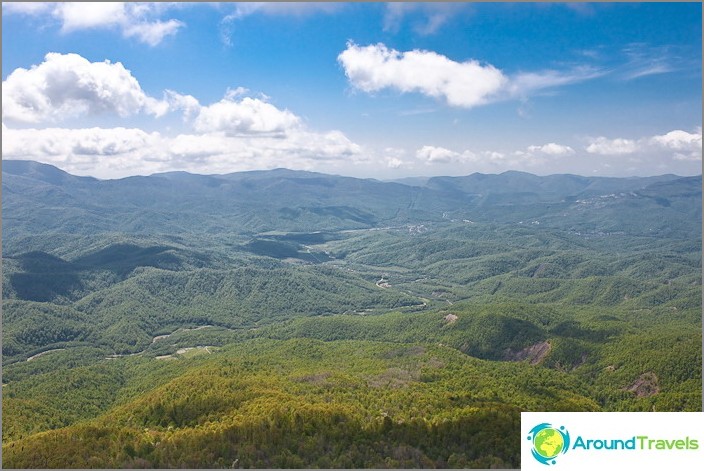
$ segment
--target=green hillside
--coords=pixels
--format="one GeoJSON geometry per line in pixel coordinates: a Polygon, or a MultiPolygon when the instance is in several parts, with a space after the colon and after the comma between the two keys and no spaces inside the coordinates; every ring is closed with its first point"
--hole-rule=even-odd
{"type": "Polygon", "coordinates": [[[225,175],[195,175],[179,172],[106,181],[74,176],[37,162],[3,161],[3,466],[9,468],[120,468],[127,467],[516,468],[520,462],[520,411],[700,411],[702,406],[701,177],[598,178],[563,175],[543,177],[517,172],[421,179],[390,183],[281,169],[225,175]]]}

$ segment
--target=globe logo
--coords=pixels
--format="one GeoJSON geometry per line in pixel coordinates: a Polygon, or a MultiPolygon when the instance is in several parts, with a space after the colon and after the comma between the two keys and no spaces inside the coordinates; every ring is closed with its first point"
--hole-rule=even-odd
{"type": "Polygon", "coordinates": [[[530,430],[529,435],[527,439],[532,442],[532,447],[531,451],[534,458],[539,462],[546,465],[556,464],[556,459],[558,455],[566,453],[569,449],[570,441],[570,437],[564,426],[555,429],[550,423],[541,423],[530,430]]]}

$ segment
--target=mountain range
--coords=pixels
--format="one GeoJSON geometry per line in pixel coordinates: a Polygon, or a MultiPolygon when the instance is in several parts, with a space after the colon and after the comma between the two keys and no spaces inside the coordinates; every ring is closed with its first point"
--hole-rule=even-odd
{"type": "Polygon", "coordinates": [[[45,163],[2,161],[3,468],[203,468],[222,467],[421,468],[512,468],[520,465],[520,411],[701,411],[702,177],[607,178],[570,175],[538,176],[520,172],[380,181],[281,169],[213,176],[174,172],[109,180],[75,176],[45,163]]]}

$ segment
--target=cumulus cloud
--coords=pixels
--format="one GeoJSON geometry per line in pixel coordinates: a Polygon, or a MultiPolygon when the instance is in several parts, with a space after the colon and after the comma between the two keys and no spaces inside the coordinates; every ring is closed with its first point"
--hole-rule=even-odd
{"type": "Polygon", "coordinates": [[[562,145],[552,142],[541,146],[535,145],[527,147],[529,152],[537,152],[553,156],[559,156],[570,155],[575,153],[574,149],[569,146],[562,145]]]}
{"type": "Polygon", "coordinates": [[[52,18],[59,21],[62,33],[69,33],[80,30],[89,29],[118,29],[125,38],[134,38],[151,46],[155,46],[162,42],[168,36],[176,34],[184,25],[181,21],[174,19],[164,21],[158,18],[171,4],[164,5],[135,2],[64,2],[32,4],[9,3],[3,2],[3,11],[7,14],[20,14],[52,18]]]}
{"type": "Polygon", "coordinates": [[[91,62],[77,54],[47,53],[44,62],[29,69],[19,68],[14,70],[2,84],[3,120],[28,123],[53,122],[87,114],[113,113],[119,116],[124,117],[142,112],[159,117],[168,111],[168,104],[145,94],[135,77],[119,62],[113,63],[107,60],[103,62],[91,62]]]}
{"type": "Polygon", "coordinates": [[[431,146],[424,146],[416,151],[416,158],[423,161],[427,164],[438,164],[461,163],[471,161],[476,159],[476,155],[469,151],[461,153],[441,147],[431,146]]]}
{"type": "Polygon", "coordinates": [[[525,98],[536,91],[584,81],[603,75],[599,70],[589,67],[579,67],[566,71],[551,70],[517,74],[511,77],[492,65],[473,60],[457,62],[433,51],[415,50],[403,52],[388,48],[382,43],[366,46],[359,46],[351,42],[337,58],[352,86],[369,94],[385,89],[394,89],[402,93],[416,92],[438,99],[444,99],[449,106],[469,108],[508,98],[525,98]]]}
{"type": "Polygon", "coordinates": [[[8,159],[30,159],[56,165],[74,174],[112,178],[174,170],[182,170],[200,173],[224,173],[238,171],[282,167],[301,169],[312,169],[320,163],[356,162],[364,158],[362,148],[348,139],[343,133],[336,131],[317,133],[301,129],[291,132],[284,139],[267,136],[230,137],[224,133],[180,134],[172,137],[156,132],[149,133],[139,129],[121,128],[108,128],[71,129],[59,128],[31,129],[14,129],[3,127],[2,156],[8,159]]]}
{"type": "Polygon", "coordinates": [[[574,173],[584,175],[653,175],[665,173],[692,175],[701,174],[702,149],[701,126],[692,131],[674,130],[658,135],[639,138],[590,138],[584,146],[579,148],[553,142],[541,145],[533,145],[517,150],[504,149],[466,150],[455,150],[443,147],[426,145],[417,149],[415,153],[417,160],[424,162],[426,168],[433,165],[443,174],[451,173],[464,174],[475,172],[498,173],[510,170],[518,170],[545,175],[560,173],[574,173]]]}
{"type": "Polygon", "coordinates": [[[398,169],[402,167],[406,168],[413,165],[405,161],[405,158],[407,153],[405,149],[401,148],[389,147],[384,148],[380,158],[378,160],[385,164],[387,168],[392,169],[398,169]]]}
{"type": "Polygon", "coordinates": [[[679,161],[700,161],[702,157],[702,139],[701,126],[694,132],[689,132],[682,130],[675,130],[659,135],[637,139],[616,138],[610,139],[603,137],[592,139],[590,144],[586,147],[586,151],[593,154],[609,155],[613,156],[631,154],[637,152],[645,156],[663,156],[663,153],[669,153],[672,159],[679,161]]]}
{"type": "Polygon", "coordinates": [[[165,91],[161,100],[148,96],[141,88],[136,78],[121,64],[108,61],[93,63],[76,54],[48,53],[43,63],[30,68],[14,70],[3,83],[3,132],[2,147],[4,159],[31,159],[57,165],[68,171],[105,177],[116,177],[170,170],[185,170],[199,172],[222,172],[262,168],[287,167],[310,169],[321,163],[334,167],[342,162],[354,163],[366,159],[363,149],[337,130],[318,132],[307,129],[302,119],[289,110],[275,107],[263,93],[254,99],[245,88],[228,89],[223,99],[208,105],[201,105],[197,98],[170,90],[165,91]],[[127,127],[71,129],[56,127],[17,129],[11,126],[34,124],[51,125],[68,117],[82,117],[107,113],[125,118],[140,113],[158,116],[174,111],[183,112],[185,131],[174,136],[127,127]]]}
{"type": "Polygon", "coordinates": [[[114,128],[108,129],[95,128],[79,129],[52,128],[38,129],[17,129],[3,128],[2,148],[3,158],[10,159],[29,159],[51,164],[78,175],[104,176],[144,174],[159,168],[158,161],[164,158],[164,149],[161,144],[162,139],[159,133],[148,133],[139,129],[114,128]]]}
{"type": "Polygon", "coordinates": [[[201,106],[198,100],[194,97],[190,95],[183,95],[171,90],[166,90],[164,93],[165,100],[168,104],[168,106],[171,111],[175,111],[179,110],[183,112],[185,122],[201,111],[201,106]]]}
{"type": "Polygon", "coordinates": [[[300,127],[301,121],[299,117],[287,110],[281,110],[269,103],[255,98],[245,97],[239,100],[232,96],[226,96],[223,100],[211,105],[201,108],[195,120],[194,125],[195,130],[199,132],[213,132],[222,131],[229,135],[252,134],[268,134],[281,136],[289,131],[300,127]]]}
{"type": "Polygon", "coordinates": [[[650,139],[650,143],[658,147],[674,151],[673,159],[681,161],[700,161],[702,158],[702,130],[700,126],[695,133],[691,133],[681,130],[675,130],[662,135],[655,136],[650,139]]]}
{"type": "Polygon", "coordinates": [[[66,2],[62,3],[58,3],[53,10],[52,15],[60,19],[62,24],[61,28],[63,32],[69,32],[84,29],[90,29],[118,25],[126,20],[126,15],[125,4],[121,2],[85,2],[81,3],[71,2],[66,2]]]}
{"type": "Polygon", "coordinates": [[[397,169],[403,166],[403,162],[401,159],[394,157],[388,157],[386,160],[387,167],[393,169],[397,169]]]}
{"type": "Polygon", "coordinates": [[[691,151],[702,150],[702,133],[700,127],[696,133],[691,133],[681,130],[675,130],[662,135],[654,136],[651,140],[652,143],[667,148],[680,151],[691,151]]]}
{"type": "Polygon", "coordinates": [[[610,155],[617,155],[632,154],[639,150],[638,143],[634,140],[622,138],[609,139],[605,137],[597,137],[586,147],[586,151],[591,154],[610,155]]]}
{"type": "Polygon", "coordinates": [[[465,150],[461,152],[442,147],[430,146],[424,146],[416,151],[416,158],[422,161],[427,165],[442,164],[442,165],[451,164],[458,168],[463,168],[467,171],[480,171],[494,173],[503,171],[520,169],[528,171],[534,171],[550,164],[554,165],[553,159],[549,159],[542,155],[535,155],[535,152],[546,154],[540,150],[545,147],[549,152],[554,149],[548,145],[543,146],[531,146],[533,151],[523,151],[507,152],[496,150],[485,150],[479,151],[465,150]]]}
{"type": "Polygon", "coordinates": [[[403,93],[418,92],[436,98],[443,98],[449,105],[468,108],[486,103],[502,90],[508,80],[501,71],[490,65],[483,65],[473,60],[460,63],[451,60],[444,56],[431,51],[414,50],[406,52],[401,52],[387,48],[383,43],[362,47],[348,42],[347,49],[338,56],[338,60],[344,69],[346,75],[353,86],[368,93],[374,92],[387,88],[393,88],[403,93]]]}

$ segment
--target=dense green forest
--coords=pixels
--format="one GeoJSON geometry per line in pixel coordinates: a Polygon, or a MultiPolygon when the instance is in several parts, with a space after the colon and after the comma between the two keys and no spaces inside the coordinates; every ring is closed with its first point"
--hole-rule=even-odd
{"type": "Polygon", "coordinates": [[[123,467],[518,468],[520,411],[697,411],[702,409],[701,177],[592,178],[564,175],[541,177],[517,172],[424,179],[413,185],[282,170],[205,176],[176,173],[104,181],[72,175],[36,162],[3,161],[3,233],[2,406],[3,466],[9,468],[119,468],[123,467]]]}

